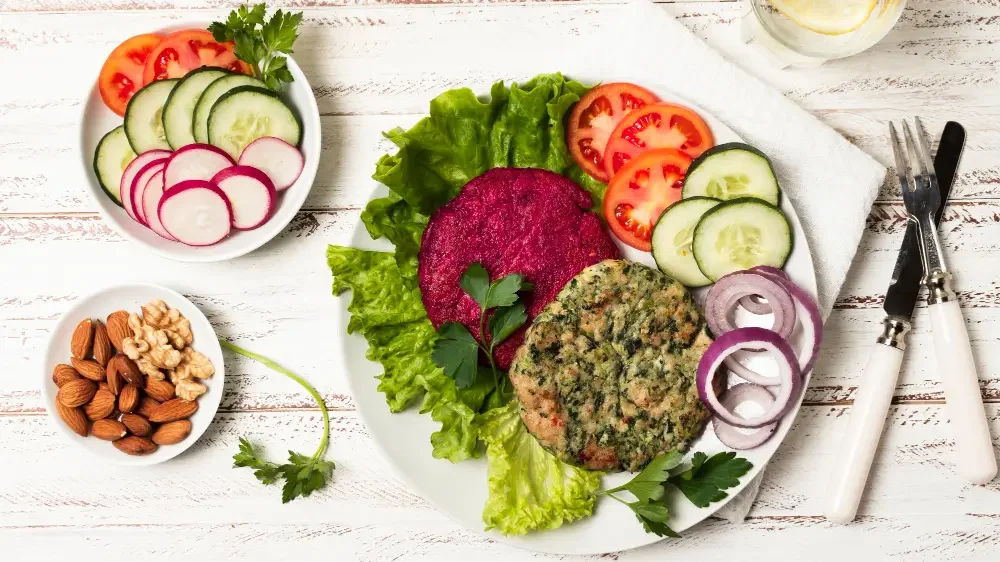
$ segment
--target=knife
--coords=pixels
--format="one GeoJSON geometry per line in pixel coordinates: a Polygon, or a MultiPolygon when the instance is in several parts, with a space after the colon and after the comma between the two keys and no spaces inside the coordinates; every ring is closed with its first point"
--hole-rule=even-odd
{"type": "MultiPolygon", "coordinates": [[[[854,519],[868,476],[893,395],[905,347],[905,337],[911,326],[910,319],[920,291],[923,272],[919,251],[917,230],[912,221],[907,221],[907,226],[883,305],[887,317],[883,321],[883,332],[877,339],[856,393],[847,430],[843,438],[830,483],[831,496],[825,514],[826,518],[834,523],[845,524],[854,519]]],[[[944,129],[934,163],[943,203],[947,200],[964,147],[966,134],[964,128],[956,122],[948,122],[944,129]]],[[[935,224],[939,223],[946,204],[942,203],[935,216],[935,224]]]]}

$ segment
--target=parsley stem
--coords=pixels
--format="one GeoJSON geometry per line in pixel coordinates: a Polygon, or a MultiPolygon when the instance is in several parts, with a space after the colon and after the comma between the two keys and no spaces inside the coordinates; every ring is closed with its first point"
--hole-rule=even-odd
{"type": "Polygon", "coordinates": [[[233,352],[263,364],[269,368],[286,376],[305,388],[318,404],[322,414],[324,427],[322,439],[318,448],[312,457],[314,459],[322,458],[325,453],[329,442],[330,426],[328,410],[322,397],[314,387],[304,379],[273,361],[262,356],[239,347],[220,338],[219,342],[222,347],[233,352]]]}
{"type": "Polygon", "coordinates": [[[628,506],[630,509],[634,509],[631,503],[624,500],[614,495],[608,491],[604,491],[600,493],[617,501],[622,504],[628,506]]]}

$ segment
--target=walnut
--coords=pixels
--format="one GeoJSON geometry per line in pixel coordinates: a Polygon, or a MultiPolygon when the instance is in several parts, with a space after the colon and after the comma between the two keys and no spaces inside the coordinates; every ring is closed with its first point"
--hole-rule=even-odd
{"type": "Polygon", "coordinates": [[[146,336],[146,331],[151,337],[152,328],[145,326],[135,313],[129,313],[128,325],[134,335],[124,338],[122,344],[123,350],[130,359],[137,361],[143,354],[148,352],[150,348],[149,344],[149,340],[146,336]]]}
{"type": "Polygon", "coordinates": [[[183,379],[176,382],[175,387],[175,393],[177,397],[186,400],[193,401],[203,394],[207,393],[207,388],[201,383],[193,380],[183,379]]]}
{"type": "Polygon", "coordinates": [[[129,326],[133,332],[133,336],[123,339],[123,349],[129,358],[137,362],[144,360],[154,367],[171,369],[177,366],[181,360],[181,353],[171,345],[170,340],[164,330],[158,330],[142,322],[134,312],[129,315],[129,326]]]}
{"type": "Polygon", "coordinates": [[[166,375],[147,357],[148,353],[138,359],[136,363],[141,372],[153,379],[158,380],[164,380],[166,375]]]}
{"type": "Polygon", "coordinates": [[[162,329],[166,334],[174,348],[180,350],[192,344],[193,338],[189,320],[182,316],[178,310],[170,308],[163,300],[154,299],[142,307],[144,323],[156,329],[162,329]]]}
{"type": "Polygon", "coordinates": [[[182,361],[182,353],[170,345],[169,339],[163,330],[157,330],[152,333],[156,339],[156,345],[151,347],[147,356],[155,366],[169,369],[174,368],[182,361]]]}
{"type": "Polygon", "coordinates": [[[189,380],[194,378],[205,379],[212,377],[215,371],[214,366],[211,362],[205,355],[190,348],[185,348],[182,352],[182,361],[171,373],[171,379],[177,378],[179,380],[189,380]]]}

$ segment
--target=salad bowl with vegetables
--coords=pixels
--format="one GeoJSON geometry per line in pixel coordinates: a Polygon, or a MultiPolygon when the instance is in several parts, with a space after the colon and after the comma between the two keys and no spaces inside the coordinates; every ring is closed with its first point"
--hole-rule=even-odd
{"type": "Polygon", "coordinates": [[[234,10],[226,21],[182,26],[140,33],[126,40],[109,54],[87,99],[81,119],[81,158],[89,180],[88,189],[104,218],[126,238],[162,256],[179,261],[204,262],[227,260],[246,254],[271,240],[290,222],[307,197],[319,166],[321,129],[318,108],[306,76],[290,55],[302,15],[276,10],[269,18],[262,5],[234,10]]]}
{"type": "Polygon", "coordinates": [[[342,350],[353,395],[376,444],[404,479],[443,512],[468,527],[525,548],[558,554],[597,554],[634,548],[685,532],[739,493],[764,467],[791,428],[818,351],[822,328],[815,305],[815,272],[803,229],[769,159],[707,112],[648,81],[617,82],[604,75],[596,88],[550,73],[520,84],[496,83],[487,97],[463,88],[447,91],[431,101],[430,115],[410,129],[384,133],[400,149],[375,164],[375,190],[349,247],[330,246],[327,257],[333,275],[342,350]]]}

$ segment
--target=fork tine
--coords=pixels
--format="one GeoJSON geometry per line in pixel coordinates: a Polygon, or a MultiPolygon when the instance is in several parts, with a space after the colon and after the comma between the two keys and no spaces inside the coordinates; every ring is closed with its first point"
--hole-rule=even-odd
{"type": "MultiPolygon", "coordinates": [[[[929,150],[926,144],[926,140],[924,136],[920,134],[914,134],[907,121],[903,120],[904,133],[909,149],[911,159],[911,163],[915,162],[914,166],[919,169],[919,176],[928,176],[933,173],[933,165],[929,150]]],[[[919,118],[915,118],[915,126],[920,127],[919,118]]],[[[918,133],[923,131],[918,129],[918,133]]]]}
{"type": "Polygon", "coordinates": [[[911,185],[908,180],[909,174],[909,163],[904,153],[901,141],[897,132],[896,128],[891,121],[889,124],[890,137],[894,155],[898,180],[903,193],[905,194],[912,191],[911,185]]]}
{"type": "Polygon", "coordinates": [[[922,163],[926,174],[931,175],[935,173],[926,131],[919,117],[914,116],[914,121],[916,132],[917,142],[922,163]]]}

